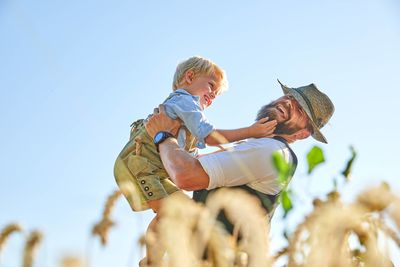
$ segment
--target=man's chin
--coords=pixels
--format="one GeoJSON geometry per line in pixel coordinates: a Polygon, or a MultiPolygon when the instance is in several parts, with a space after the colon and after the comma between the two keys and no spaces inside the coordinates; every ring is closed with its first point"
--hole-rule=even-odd
{"type": "Polygon", "coordinates": [[[285,134],[286,135],[290,135],[296,132],[298,130],[291,127],[289,127],[283,124],[278,124],[275,129],[274,134],[277,135],[281,135],[285,134]]]}

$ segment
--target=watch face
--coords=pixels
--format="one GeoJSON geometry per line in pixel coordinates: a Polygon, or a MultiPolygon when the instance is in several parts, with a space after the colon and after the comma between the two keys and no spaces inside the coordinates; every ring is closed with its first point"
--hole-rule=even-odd
{"type": "Polygon", "coordinates": [[[158,132],[154,137],[153,142],[156,146],[158,152],[158,147],[160,143],[161,143],[168,138],[174,136],[171,133],[162,131],[160,132],[158,132]]]}
{"type": "Polygon", "coordinates": [[[154,143],[158,143],[162,140],[164,136],[164,132],[159,132],[155,135],[154,139],[154,143]]]}

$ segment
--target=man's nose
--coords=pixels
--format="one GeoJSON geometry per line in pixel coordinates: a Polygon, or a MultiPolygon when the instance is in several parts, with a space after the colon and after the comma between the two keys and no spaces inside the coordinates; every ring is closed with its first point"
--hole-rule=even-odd
{"type": "Polygon", "coordinates": [[[211,99],[214,99],[215,97],[215,93],[214,92],[210,92],[209,96],[210,96],[211,99]]]}

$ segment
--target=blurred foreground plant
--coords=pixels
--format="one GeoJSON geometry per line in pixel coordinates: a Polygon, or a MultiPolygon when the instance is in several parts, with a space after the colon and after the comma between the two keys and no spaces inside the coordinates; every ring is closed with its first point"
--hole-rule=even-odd
{"type": "MultiPolygon", "coordinates": [[[[177,194],[166,199],[161,211],[161,219],[156,233],[151,233],[140,240],[142,245],[146,245],[156,257],[153,265],[149,267],[270,267],[284,259],[286,267],[318,267],[322,266],[335,267],[387,267],[393,266],[388,253],[388,247],[381,245],[388,243],[383,241],[390,240],[400,249],[400,199],[396,194],[392,193],[388,184],[383,183],[379,186],[367,189],[360,194],[353,203],[346,204],[342,202],[336,185],[324,200],[317,198],[313,200],[314,208],[287,238],[289,244],[273,256],[269,250],[268,217],[258,199],[239,189],[223,188],[211,195],[204,205],[195,202],[183,194],[177,194]],[[222,211],[234,226],[233,235],[229,234],[217,219],[218,214],[222,211]]],[[[279,175],[279,181],[283,189],[280,200],[286,216],[294,207],[288,185],[293,167],[288,164],[278,155],[273,159],[279,175]]],[[[107,199],[101,219],[92,229],[92,234],[100,237],[102,244],[106,246],[108,239],[108,230],[115,224],[111,219],[111,212],[122,192],[114,191],[107,199]]],[[[42,240],[42,232],[32,230],[26,238],[22,267],[32,267],[36,252],[42,240]]],[[[312,173],[314,169],[325,161],[323,150],[314,146],[307,155],[308,173],[312,173]]],[[[5,226],[0,233],[0,253],[4,247],[7,240],[13,233],[22,231],[21,227],[14,223],[5,226]]],[[[342,173],[347,184],[357,153],[351,146],[351,156],[342,173]]],[[[60,264],[66,267],[84,266],[82,261],[75,257],[65,257],[60,264]]],[[[126,188],[127,192],[133,192],[130,188],[126,188]]]]}
{"type": "MultiPolygon", "coordinates": [[[[260,203],[253,197],[243,191],[228,189],[221,190],[210,197],[205,206],[195,203],[186,197],[171,197],[167,199],[163,208],[158,238],[153,240],[157,240],[159,246],[153,248],[167,253],[167,257],[160,256],[156,264],[151,266],[176,267],[190,266],[235,267],[245,267],[272,266],[280,257],[287,255],[287,267],[296,267],[305,266],[309,267],[332,266],[351,267],[360,266],[392,266],[387,251],[379,245],[379,240],[383,238],[392,239],[399,247],[400,239],[398,232],[391,228],[384,222],[383,217],[388,215],[391,209],[400,210],[399,198],[392,194],[386,184],[382,186],[364,191],[354,203],[346,204],[342,203],[338,192],[331,192],[325,201],[317,199],[314,202],[314,209],[296,229],[294,233],[290,236],[288,246],[272,259],[269,256],[266,215],[261,208],[260,203]],[[221,209],[225,210],[227,216],[234,224],[240,233],[240,239],[234,236],[230,236],[216,220],[216,216],[221,209]],[[372,201],[365,201],[369,196],[387,195],[383,198],[376,198],[372,201]]],[[[400,225],[397,217],[392,217],[395,222],[400,225]]]]}
{"type": "MultiPolygon", "coordinates": [[[[384,183],[380,186],[368,189],[361,193],[354,203],[343,204],[336,187],[327,195],[326,200],[314,199],[314,209],[288,238],[288,245],[274,256],[269,258],[266,216],[256,199],[244,192],[226,188],[211,195],[204,207],[186,198],[168,198],[163,208],[160,237],[153,240],[162,240],[158,249],[166,252],[167,257],[160,257],[156,266],[170,267],[197,266],[219,267],[230,266],[234,267],[271,266],[285,255],[287,267],[339,266],[343,267],[392,266],[387,249],[380,244],[379,240],[391,239],[400,247],[400,237],[397,230],[390,228],[385,219],[389,217],[400,227],[400,199],[391,192],[389,186],[384,183]],[[223,209],[237,230],[231,237],[216,220],[216,214],[223,209]],[[239,240],[237,231],[241,231],[239,240]],[[255,211],[260,207],[260,212],[255,211]]],[[[291,166],[278,155],[273,158],[277,168],[281,185],[283,189],[280,200],[286,216],[293,207],[289,191],[287,187],[290,177],[291,166]]],[[[314,146],[307,156],[309,174],[319,165],[325,161],[323,150],[314,146]]],[[[342,174],[348,182],[356,155],[355,149],[351,147],[352,154],[342,174]]]]}
{"type": "Polygon", "coordinates": [[[268,256],[268,240],[267,215],[258,200],[241,190],[224,189],[216,192],[208,199],[205,206],[194,202],[186,196],[178,195],[169,197],[165,202],[161,211],[161,218],[158,231],[160,244],[156,249],[160,251],[165,251],[168,257],[160,257],[154,266],[172,266],[176,267],[197,266],[217,266],[222,267],[245,266],[253,267],[264,266],[270,266],[270,260],[268,256]],[[240,238],[230,236],[216,219],[221,209],[235,226],[235,231],[240,238]]]}
{"type": "Polygon", "coordinates": [[[2,249],[3,249],[10,235],[11,235],[14,233],[20,232],[22,231],[22,227],[19,224],[15,223],[10,223],[3,228],[0,233],[0,257],[1,255],[2,249]]]}
{"type": "Polygon", "coordinates": [[[101,220],[93,226],[92,231],[93,236],[99,236],[102,245],[104,246],[107,244],[108,238],[108,233],[110,228],[116,224],[111,220],[111,213],[114,207],[116,202],[122,193],[118,190],[116,190],[108,197],[104,207],[104,209],[101,220]]]}
{"type": "Polygon", "coordinates": [[[289,244],[284,254],[288,254],[288,267],[295,266],[341,266],[345,267],[349,266],[392,266],[386,251],[378,246],[378,238],[383,236],[395,240],[400,237],[382,221],[383,214],[395,198],[386,187],[380,187],[368,190],[360,194],[358,199],[355,203],[344,205],[340,200],[340,195],[336,192],[331,193],[328,197],[326,201],[314,200],[314,209],[296,229],[293,235],[290,237],[289,244]],[[371,190],[377,193],[390,196],[391,200],[380,198],[370,202],[364,201],[366,197],[370,197],[371,190]],[[352,238],[358,240],[358,245],[354,245],[354,241],[350,242],[352,238]]]}
{"type": "Polygon", "coordinates": [[[30,233],[26,240],[23,257],[23,267],[32,267],[35,256],[35,254],[43,238],[42,232],[35,230],[31,232],[30,233]]]}

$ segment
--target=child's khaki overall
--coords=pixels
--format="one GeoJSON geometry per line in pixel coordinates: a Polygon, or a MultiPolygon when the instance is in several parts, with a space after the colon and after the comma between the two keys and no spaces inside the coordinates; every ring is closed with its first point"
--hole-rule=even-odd
{"type": "MultiPolygon", "coordinates": [[[[130,125],[132,126],[129,140],[117,158],[114,167],[114,174],[117,184],[128,201],[131,207],[135,211],[140,211],[149,209],[147,202],[149,201],[161,199],[179,190],[169,178],[168,174],[164,168],[161,159],[152,139],[148,134],[143,124],[143,120],[139,120],[130,125]]],[[[192,134],[185,128],[186,138],[185,150],[191,152],[195,149],[195,144],[196,140],[192,134]]]]}

